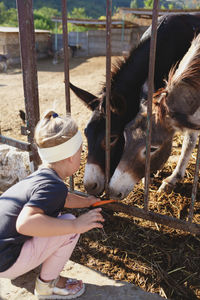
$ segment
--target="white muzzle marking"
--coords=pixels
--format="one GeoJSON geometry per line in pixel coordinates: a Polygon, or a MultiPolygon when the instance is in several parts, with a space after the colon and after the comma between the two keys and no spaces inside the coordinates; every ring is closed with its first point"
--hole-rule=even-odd
{"type": "Polygon", "coordinates": [[[85,167],[84,180],[84,185],[87,191],[92,193],[93,194],[100,194],[103,192],[105,183],[105,176],[101,169],[98,165],[94,164],[89,164],[87,163],[85,167]]]}
{"type": "Polygon", "coordinates": [[[109,187],[110,195],[111,197],[121,199],[125,198],[133,189],[135,184],[137,183],[137,181],[133,179],[133,178],[130,174],[123,171],[118,168],[117,168],[114,173],[110,181],[109,187]]]}

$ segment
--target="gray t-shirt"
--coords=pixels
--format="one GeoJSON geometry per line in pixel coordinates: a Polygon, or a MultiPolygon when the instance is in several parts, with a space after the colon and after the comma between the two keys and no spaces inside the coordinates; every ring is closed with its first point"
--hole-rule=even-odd
{"type": "Polygon", "coordinates": [[[19,214],[24,206],[33,206],[41,208],[47,216],[57,217],[58,215],[64,207],[65,201],[67,196],[68,190],[65,184],[57,174],[56,172],[48,168],[43,168],[38,170],[26,178],[14,185],[1,195],[0,200],[0,272],[5,271],[13,265],[19,256],[21,249],[25,241],[31,238],[30,236],[22,235],[16,231],[16,221],[19,214]]]}

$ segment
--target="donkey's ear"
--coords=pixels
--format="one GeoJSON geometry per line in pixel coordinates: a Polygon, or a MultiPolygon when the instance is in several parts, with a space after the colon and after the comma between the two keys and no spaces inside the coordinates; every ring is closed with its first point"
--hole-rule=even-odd
{"type": "Polygon", "coordinates": [[[110,102],[112,112],[113,112],[119,115],[124,115],[126,113],[127,107],[125,99],[122,95],[114,93],[113,94],[111,97],[110,102]]]}
{"type": "Polygon", "coordinates": [[[140,112],[143,113],[147,112],[147,100],[145,99],[141,99],[140,102],[140,112]]]}
{"type": "Polygon", "coordinates": [[[70,87],[77,96],[79,98],[87,105],[87,107],[93,111],[99,104],[99,99],[94,95],[86,91],[75,86],[71,83],[69,83],[69,85],[70,87]]]}

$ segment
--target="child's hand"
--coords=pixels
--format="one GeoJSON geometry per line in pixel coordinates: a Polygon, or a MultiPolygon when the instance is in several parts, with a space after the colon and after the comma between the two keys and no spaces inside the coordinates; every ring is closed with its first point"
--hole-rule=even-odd
{"type": "Polygon", "coordinates": [[[77,218],[78,219],[73,220],[75,225],[75,233],[83,233],[88,231],[94,228],[103,228],[103,225],[99,222],[104,222],[104,218],[102,216],[100,212],[101,210],[101,208],[97,208],[97,209],[90,210],[89,212],[82,215],[77,218]]]}

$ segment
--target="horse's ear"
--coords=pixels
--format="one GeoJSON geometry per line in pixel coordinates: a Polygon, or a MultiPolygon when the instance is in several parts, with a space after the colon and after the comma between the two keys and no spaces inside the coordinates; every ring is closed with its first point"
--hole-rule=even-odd
{"type": "Polygon", "coordinates": [[[110,100],[111,110],[113,112],[119,115],[124,115],[126,113],[127,107],[125,99],[122,95],[114,93],[113,93],[110,100]]]}
{"type": "Polygon", "coordinates": [[[87,107],[93,111],[94,110],[99,106],[99,99],[94,95],[86,91],[75,86],[71,83],[69,83],[69,85],[70,87],[77,96],[79,98],[87,105],[87,107]]]}

